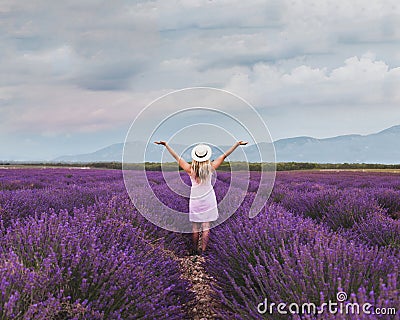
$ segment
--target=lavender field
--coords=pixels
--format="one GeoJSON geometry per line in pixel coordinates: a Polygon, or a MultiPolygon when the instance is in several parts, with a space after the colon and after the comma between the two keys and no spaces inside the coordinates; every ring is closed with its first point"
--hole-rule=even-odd
{"type": "MultiPolygon", "coordinates": [[[[211,318],[222,319],[399,319],[400,205],[400,174],[385,172],[278,172],[271,196],[259,214],[253,219],[248,218],[248,211],[257,189],[258,173],[254,172],[244,200],[231,218],[211,230],[208,252],[201,263],[210,279],[210,299],[217,303],[209,304],[211,318]],[[319,315],[301,314],[296,315],[262,314],[256,308],[266,298],[271,302],[301,303],[312,302],[318,305],[329,300],[335,301],[339,290],[347,293],[348,301],[362,303],[369,302],[376,308],[397,308],[397,315],[349,315],[324,313],[319,315]]],[[[181,259],[189,256],[190,234],[176,233],[159,228],[148,221],[136,210],[127,194],[121,172],[116,170],[48,169],[28,169],[0,169],[1,256],[0,261],[0,319],[201,319],[192,313],[197,299],[190,280],[183,276],[181,259]]],[[[152,188],[162,203],[181,211],[187,210],[188,199],[169,190],[160,172],[148,172],[148,178],[152,188]]],[[[230,187],[230,173],[220,172],[214,185],[220,204],[230,187]]],[[[143,192],[143,205],[150,212],[158,208],[145,201],[147,196],[143,192]]],[[[230,210],[225,203],[218,208],[222,214],[230,210]]],[[[191,181],[182,173],[182,178],[189,187],[191,181]]],[[[244,192],[235,186],[237,194],[244,192]]]]}

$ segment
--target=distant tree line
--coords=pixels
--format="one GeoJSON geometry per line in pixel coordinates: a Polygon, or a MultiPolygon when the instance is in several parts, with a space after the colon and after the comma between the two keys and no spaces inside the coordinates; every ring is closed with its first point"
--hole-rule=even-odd
{"type": "MultiPolygon", "coordinates": [[[[271,163],[251,163],[235,161],[231,162],[224,162],[219,168],[219,170],[227,171],[234,170],[241,170],[260,171],[261,167],[265,170],[271,170],[276,166],[276,171],[324,169],[400,169],[400,164],[389,164],[353,163],[321,163],[299,162],[279,162],[275,164],[271,163]]],[[[35,162],[28,163],[24,162],[0,162],[0,165],[5,166],[27,166],[50,167],[86,167],[93,168],[116,169],[122,169],[122,162],[100,162],[78,163],[69,163],[61,162],[57,163],[35,162]]],[[[124,168],[127,169],[139,170],[144,168],[150,171],[158,171],[162,169],[168,171],[178,170],[178,164],[174,162],[164,163],[146,162],[144,163],[140,163],[124,164],[124,168]]]]}

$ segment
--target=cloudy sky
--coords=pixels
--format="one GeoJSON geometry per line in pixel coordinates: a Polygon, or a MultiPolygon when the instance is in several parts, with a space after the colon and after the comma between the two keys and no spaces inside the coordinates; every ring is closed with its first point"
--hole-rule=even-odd
{"type": "Polygon", "coordinates": [[[214,87],[232,92],[252,104],[262,116],[267,124],[273,139],[305,135],[320,138],[352,133],[369,134],[400,123],[400,6],[397,0],[355,1],[256,1],[229,0],[133,1],[26,1],[0,0],[0,159],[51,159],[59,155],[91,152],[113,143],[123,142],[131,123],[141,110],[155,99],[174,90],[196,86],[214,87]]]}

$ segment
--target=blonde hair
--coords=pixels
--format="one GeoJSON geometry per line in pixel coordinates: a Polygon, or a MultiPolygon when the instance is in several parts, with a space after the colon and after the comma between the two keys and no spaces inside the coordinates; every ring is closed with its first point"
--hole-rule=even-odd
{"type": "Polygon", "coordinates": [[[200,180],[200,183],[204,182],[210,178],[212,173],[213,173],[213,169],[211,165],[211,161],[209,160],[200,162],[193,159],[191,165],[192,171],[195,176],[195,178],[200,180]]]}

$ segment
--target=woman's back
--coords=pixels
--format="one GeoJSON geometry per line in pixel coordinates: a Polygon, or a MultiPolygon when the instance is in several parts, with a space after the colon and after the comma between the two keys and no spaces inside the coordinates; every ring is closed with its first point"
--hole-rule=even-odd
{"type": "Polygon", "coordinates": [[[207,196],[205,195],[211,192],[214,192],[213,186],[211,182],[211,176],[207,179],[202,181],[197,177],[193,175],[188,175],[190,176],[191,184],[191,198],[198,197],[207,196]]]}
{"type": "Polygon", "coordinates": [[[210,176],[202,181],[201,181],[199,177],[196,177],[194,173],[190,173],[192,174],[189,174],[191,182],[192,182],[192,186],[205,185],[211,185],[211,173],[210,176]]]}
{"type": "Polygon", "coordinates": [[[217,203],[215,194],[211,180],[211,176],[207,179],[200,182],[194,175],[190,175],[190,177],[192,184],[190,196],[189,207],[189,216],[191,221],[200,222],[212,221],[218,219],[218,214],[217,203]]]}

